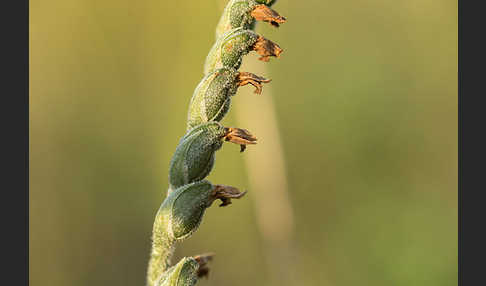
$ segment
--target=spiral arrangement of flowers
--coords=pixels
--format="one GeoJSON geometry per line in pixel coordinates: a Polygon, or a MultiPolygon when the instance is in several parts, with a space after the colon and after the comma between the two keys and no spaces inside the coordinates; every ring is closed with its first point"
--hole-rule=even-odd
{"type": "Polygon", "coordinates": [[[278,45],[253,31],[256,21],[264,21],[276,27],[287,20],[269,7],[277,1],[274,0],[230,0],[225,9],[216,29],[216,40],[207,57],[204,66],[204,77],[194,91],[189,107],[186,134],[181,138],[170,163],[169,172],[169,187],[167,196],[158,210],[153,227],[152,246],[147,275],[147,286],[194,285],[198,278],[208,274],[207,262],[212,258],[210,254],[184,258],[171,267],[171,260],[176,243],[191,236],[198,229],[205,211],[215,200],[221,200],[220,206],[231,205],[231,199],[240,199],[245,193],[234,187],[223,185],[213,184],[205,179],[212,170],[215,159],[215,152],[220,149],[225,141],[241,145],[241,153],[246,149],[246,145],[256,144],[257,138],[245,129],[224,126],[219,123],[230,109],[231,97],[236,94],[238,87],[250,84],[255,87],[255,93],[261,94],[263,84],[271,81],[249,72],[238,71],[244,56],[252,51],[260,55],[259,59],[266,62],[271,57],[279,57],[283,50],[278,45]]]}

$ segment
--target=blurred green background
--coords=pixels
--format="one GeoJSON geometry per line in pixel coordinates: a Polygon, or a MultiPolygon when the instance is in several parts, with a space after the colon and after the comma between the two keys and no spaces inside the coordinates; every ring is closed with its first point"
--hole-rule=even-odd
{"type": "MultiPolygon", "coordinates": [[[[215,206],[209,209],[198,232],[178,246],[175,259],[210,251],[216,253],[208,279],[201,280],[198,285],[425,285],[457,285],[457,1],[441,0],[295,1],[281,0],[273,7],[289,20],[278,29],[260,23],[256,30],[284,48],[282,56],[265,64],[248,55],[245,60],[274,80],[265,87],[261,97],[248,95],[252,88],[246,87],[234,98],[233,107],[251,102],[255,112],[265,118],[266,110],[257,103],[270,99],[280,135],[255,133],[261,142],[240,155],[238,146],[227,143],[217,154],[216,166],[209,180],[250,190],[248,196],[223,209],[215,206]],[[287,186],[275,188],[287,195],[289,206],[281,216],[262,217],[260,210],[278,208],[279,200],[261,200],[267,188],[251,188],[251,162],[245,160],[260,148],[273,150],[273,143],[280,145],[282,158],[275,161],[262,157],[262,164],[283,168],[287,186]],[[292,221],[282,242],[269,241],[265,233],[273,233],[258,223],[261,219],[292,221]]],[[[144,285],[153,218],[166,193],[168,164],[179,139],[184,133],[187,108],[192,92],[202,77],[203,62],[214,40],[214,29],[226,1],[218,0],[190,1],[129,0],[31,0],[30,5],[30,280],[31,286],[84,285],[144,285]]],[[[242,125],[231,110],[223,124],[255,130],[258,124],[242,125]]],[[[240,111],[237,117],[251,116],[240,111]]]]}

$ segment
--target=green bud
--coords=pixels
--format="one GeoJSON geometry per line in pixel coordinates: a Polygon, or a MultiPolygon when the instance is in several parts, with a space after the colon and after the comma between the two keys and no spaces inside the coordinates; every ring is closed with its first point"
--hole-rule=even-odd
{"type": "Polygon", "coordinates": [[[216,122],[209,122],[206,124],[202,124],[186,133],[181,139],[171,160],[169,170],[169,179],[170,189],[172,190],[186,184],[202,180],[208,175],[213,167],[214,163],[215,152],[220,149],[223,143],[224,131],[224,127],[216,122]]]}
{"type": "Polygon", "coordinates": [[[216,28],[216,38],[218,38],[227,31],[235,28],[242,27],[246,29],[249,28],[254,21],[254,19],[251,15],[251,11],[253,7],[257,4],[255,1],[247,0],[230,0],[225,8],[216,28]]]}
{"type": "Polygon", "coordinates": [[[195,259],[191,257],[186,257],[181,259],[179,263],[170,268],[165,272],[163,274],[155,284],[155,286],[179,286],[177,285],[191,286],[195,285],[197,281],[197,272],[199,265],[195,259]]]}
{"type": "Polygon", "coordinates": [[[164,207],[170,210],[167,212],[169,224],[169,236],[177,240],[181,240],[190,236],[199,226],[206,208],[210,206],[214,200],[212,197],[213,185],[207,181],[202,181],[190,184],[189,184],[177,189],[168,196],[168,202],[164,207]]]}
{"type": "Polygon", "coordinates": [[[231,203],[231,198],[241,198],[244,194],[234,187],[219,185],[213,185],[208,181],[205,180],[185,185],[177,189],[168,196],[166,204],[165,201],[161,207],[163,214],[170,216],[166,219],[169,223],[168,236],[176,240],[182,240],[188,237],[197,230],[202,220],[206,208],[210,207],[215,200],[220,199],[223,203],[219,206],[225,206],[231,203]]]}
{"type": "Polygon", "coordinates": [[[187,129],[190,129],[202,123],[210,121],[220,121],[229,110],[230,101],[227,101],[229,97],[235,94],[238,87],[236,84],[236,79],[239,73],[233,69],[223,68],[206,75],[197,86],[194,92],[189,105],[187,129]]]}
{"type": "Polygon", "coordinates": [[[188,131],[181,139],[171,160],[169,170],[169,181],[170,187],[169,192],[184,185],[202,180],[208,176],[213,167],[215,158],[215,152],[220,149],[224,141],[229,141],[243,146],[247,144],[256,144],[256,138],[247,131],[243,129],[235,128],[226,128],[217,122],[211,121],[199,125],[188,131]]]}
{"type": "Polygon", "coordinates": [[[197,281],[197,279],[208,275],[209,270],[206,265],[208,261],[212,260],[212,254],[208,255],[201,255],[193,257],[185,257],[181,259],[178,263],[164,272],[155,284],[155,286],[193,286],[197,281]]]}
{"type": "Polygon", "coordinates": [[[258,58],[263,61],[268,61],[270,56],[279,57],[283,50],[275,43],[261,36],[250,30],[246,30],[242,28],[237,28],[228,31],[217,40],[208,54],[204,67],[204,74],[207,74],[217,69],[224,67],[239,69],[242,61],[242,57],[251,51],[255,51],[262,57],[258,58]]]}
{"type": "Polygon", "coordinates": [[[187,126],[188,130],[200,124],[211,121],[220,121],[226,114],[229,110],[231,100],[231,96],[235,95],[238,87],[250,84],[256,88],[255,93],[261,94],[262,90],[262,83],[267,83],[271,81],[251,73],[241,72],[231,68],[220,68],[206,75],[197,86],[190,101],[187,126]]]}
{"type": "Polygon", "coordinates": [[[284,23],[286,19],[273,10],[268,7],[276,1],[269,0],[261,0],[257,1],[253,0],[230,0],[224,10],[216,29],[216,38],[218,38],[227,31],[232,29],[241,27],[245,29],[251,29],[255,21],[255,20],[267,22],[276,27],[278,27],[280,23],[284,23]],[[269,2],[268,6],[264,5],[269,2]]]}

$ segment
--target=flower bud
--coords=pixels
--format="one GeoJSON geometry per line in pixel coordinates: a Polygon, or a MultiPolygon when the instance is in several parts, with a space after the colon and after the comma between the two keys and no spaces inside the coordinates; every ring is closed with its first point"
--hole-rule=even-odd
{"type": "Polygon", "coordinates": [[[208,261],[212,259],[213,254],[207,254],[203,255],[199,255],[192,257],[185,257],[180,260],[177,264],[171,267],[159,277],[154,286],[178,286],[182,285],[187,286],[191,286],[196,285],[197,279],[208,275],[209,269],[207,266],[208,261]]]}
{"type": "Polygon", "coordinates": [[[220,37],[218,39],[213,46],[208,55],[204,67],[204,74],[207,74],[217,69],[224,67],[236,69],[239,69],[242,61],[242,57],[251,51],[255,51],[262,57],[258,58],[263,61],[268,61],[270,56],[279,57],[283,50],[275,43],[261,36],[250,30],[246,30],[242,28],[236,28],[231,30],[230,30],[220,37]]]}
{"type": "Polygon", "coordinates": [[[215,152],[220,149],[223,143],[224,129],[219,123],[212,122],[200,125],[186,133],[181,139],[171,160],[169,170],[169,182],[171,191],[186,184],[202,180],[209,174],[213,167],[214,163],[215,152]]]}
{"type": "Polygon", "coordinates": [[[218,38],[227,31],[236,28],[241,27],[245,29],[250,29],[254,24],[255,20],[260,21],[268,22],[274,26],[278,27],[280,23],[283,23],[287,20],[276,12],[268,7],[276,1],[270,0],[230,0],[224,10],[216,29],[216,38],[218,38]]]}
{"type": "Polygon", "coordinates": [[[188,237],[196,231],[200,224],[206,208],[210,207],[215,200],[222,200],[220,206],[225,206],[231,204],[231,199],[238,199],[244,196],[247,192],[240,192],[237,188],[223,185],[212,185],[208,180],[204,180],[184,185],[176,189],[168,195],[162,204],[157,214],[156,221],[154,225],[154,236],[163,237],[167,241],[173,242],[182,240],[188,237]]]}
{"type": "Polygon", "coordinates": [[[235,95],[238,87],[250,84],[256,88],[255,93],[260,94],[262,91],[262,83],[267,83],[271,81],[265,78],[246,72],[240,72],[231,68],[220,68],[206,75],[197,86],[190,101],[187,126],[188,130],[200,124],[211,121],[221,121],[229,110],[231,100],[231,96],[235,95]]]}
{"type": "Polygon", "coordinates": [[[184,257],[175,265],[170,268],[165,272],[161,276],[156,282],[154,286],[175,286],[179,285],[192,286],[196,284],[197,280],[197,274],[199,267],[198,262],[192,257],[184,257]]]}
{"type": "Polygon", "coordinates": [[[169,191],[170,192],[184,185],[202,180],[207,177],[213,168],[215,157],[215,152],[220,149],[224,141],[229,141],[244,147],[248,144],[256,144],[257,139],[246,130],[237,128],[226,128],[217,122],[212,121],[197,126],[188,131],[180,141],[171,160],[169,170],[169,182],[170,186],[169,191]]]}

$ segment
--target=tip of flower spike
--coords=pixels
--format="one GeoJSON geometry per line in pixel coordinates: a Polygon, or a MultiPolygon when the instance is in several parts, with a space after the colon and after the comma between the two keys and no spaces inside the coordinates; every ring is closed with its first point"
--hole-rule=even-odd
{"type": "Polygon", "coordinates": [[[267,79],[248,72],[240,72],[238,75],[237,79],[238,83],[238,86],[243,86],[249,84],[253,85],[256,89],[254,93],[257,94],[261,94],[262,90],[262,83],[268,83],[272,80],[271,79],[267,79]]]}
{"type": "Polygon", "coordinates": [[[261,5],[256,5],[254,9],[252,10],[251,15],[254,18],[258,21],[262,21],[270,23],[271,25],[275,27],[279,27],[280,24],[286,22],[286,18],[282,16],[281,16],[274,10],[263,4],[259,4],[261,5]]]}

